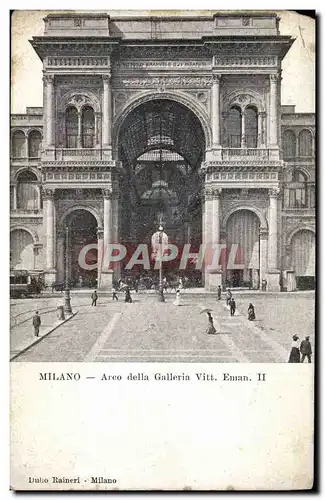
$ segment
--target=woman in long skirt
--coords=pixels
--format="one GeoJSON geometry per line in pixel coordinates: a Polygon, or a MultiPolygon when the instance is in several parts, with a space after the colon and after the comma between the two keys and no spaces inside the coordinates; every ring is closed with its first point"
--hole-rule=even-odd
{"type": "Polygon", "coordinates": [[[180,290],[178,290],[180,289],[176,290],[176,298],[173,304],[177,306],[180,306],[180,290]]]}
{"type": "Polygon", "coordinates": [[[255,320],[255,311],[254,307],[250,302],[248,309],[248,320],[252,321],[255,320]]]}
{"type": "Polygon", "coordinates": [[[299,337],[296,335],[294,335],[289,358],[288,362],[291,363],[300,363],[300,357],[299,342],[298,344],[299,337]]]}
{"type": "Polygon", "coordinates": [[[207,330],[206,333],[209,334],[215,334],[217,333],[213,323],[213,319],[211,314],[208,310],[207,312],[209,325],[207,330]]]}

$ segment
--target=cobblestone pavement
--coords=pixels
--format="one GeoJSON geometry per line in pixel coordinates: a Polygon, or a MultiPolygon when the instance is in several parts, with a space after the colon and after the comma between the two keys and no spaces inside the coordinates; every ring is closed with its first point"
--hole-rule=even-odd
{"type": "MultiPolygon", "coordinates": [[[[16,361],[90,361],[113,362],[138,361],[207,362],[287,362],[293,333],[297,333],[302,341],[305,335],[310,335],[314,350],[314,294],[247,295],[235,295],[237,306],[236,316],[231,317],[224,300],[218,301],[212,296],[182,297],[181,307],[174,306],[172,297],[168,295],[166,303],[158,303],[156,297],[133,293],[134,302],[126,305],[123,301],[113,302],[109,296],[100,298],[96,307],[90,307],[88,297],[73,297],[73,309],[78,310],[78,314],[67,323],[61,326],[38,344],[19,357],[16,361]],[[200,305],[211,308],[215,326],[218,333],[214,335],[206,335],[207,316],[200,314],[200,305]],[[247,308],[250,301],[256,307],[256,321],[250,323],[247,319],[247,308]]],[[[59,305],[57,299],[38,299],[37,307],[41,310],[39,300],[44,308],[59,305]]],[[[16,305],[15,310],[27,308],[27,304],[16,305]]]]}

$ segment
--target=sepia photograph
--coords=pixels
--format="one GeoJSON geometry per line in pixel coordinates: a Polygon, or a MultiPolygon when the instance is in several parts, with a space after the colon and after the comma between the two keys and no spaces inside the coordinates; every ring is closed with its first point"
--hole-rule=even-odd
{"type": "Polygon", "coordinates": [[[161,12],[155,16],[142,11],[15,11],[11,13],[11,38],[10,269],[11,324],[10,339],[10,360],[14,362],[105,362],[310,363],[314,361],[315,297],[315,20],[291,11],[180,11],[178,15],[161,12]]]}
{"type": "Polygon", "coordinates": [[[319,355],[316,332],[316,118],[315,113],[316,11],[272,10],[190,10],[141,10],[85,9],[63,10],[14,10],[10,12],[10,166],[10,186],[4,185],[10,205],[10,330],[8,334],[10,390],[10,491],[85,491],[315,491],[317,480],[314,378],[319,355]]]}

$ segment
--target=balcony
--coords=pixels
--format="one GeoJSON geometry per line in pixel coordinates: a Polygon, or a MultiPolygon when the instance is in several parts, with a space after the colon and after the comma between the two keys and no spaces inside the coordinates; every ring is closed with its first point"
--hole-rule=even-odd
{"type": "Polygon", "coordinates": [[[64,148],[62,149],[55,149],[55,160],[64,161],[81,161],[86,159],[89,160],[105,160],[106,156],[105,155],[106,151],[102,149],[86,148],[64,148]]]}
{"type": "Polygon", "coordinates": [[[239,160],[248,159],[253,159],[251,160],[258,159],[269,160],[271,155],[269,149],[263,148],[222,148],[222,159],[225,160],[241,159],[239,160]]]}

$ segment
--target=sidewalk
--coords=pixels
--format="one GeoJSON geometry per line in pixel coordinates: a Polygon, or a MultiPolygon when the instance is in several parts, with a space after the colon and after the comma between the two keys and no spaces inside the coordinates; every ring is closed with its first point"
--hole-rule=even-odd
{"type": "Polygon", "coordinates": [[[32,319],[25,321],[20,325],[12,327],[10,333],[10,360],[14,359],[18,354],[36,344],[54,330],[66,322],[76,314],[76,312],[70,316],[67,316],[65,320],[57,320],[57,310],[41,314],[41,319],[42,323],[40,328],[39,337],[34,336],[34,329],[32,325],[32,319]]]}

